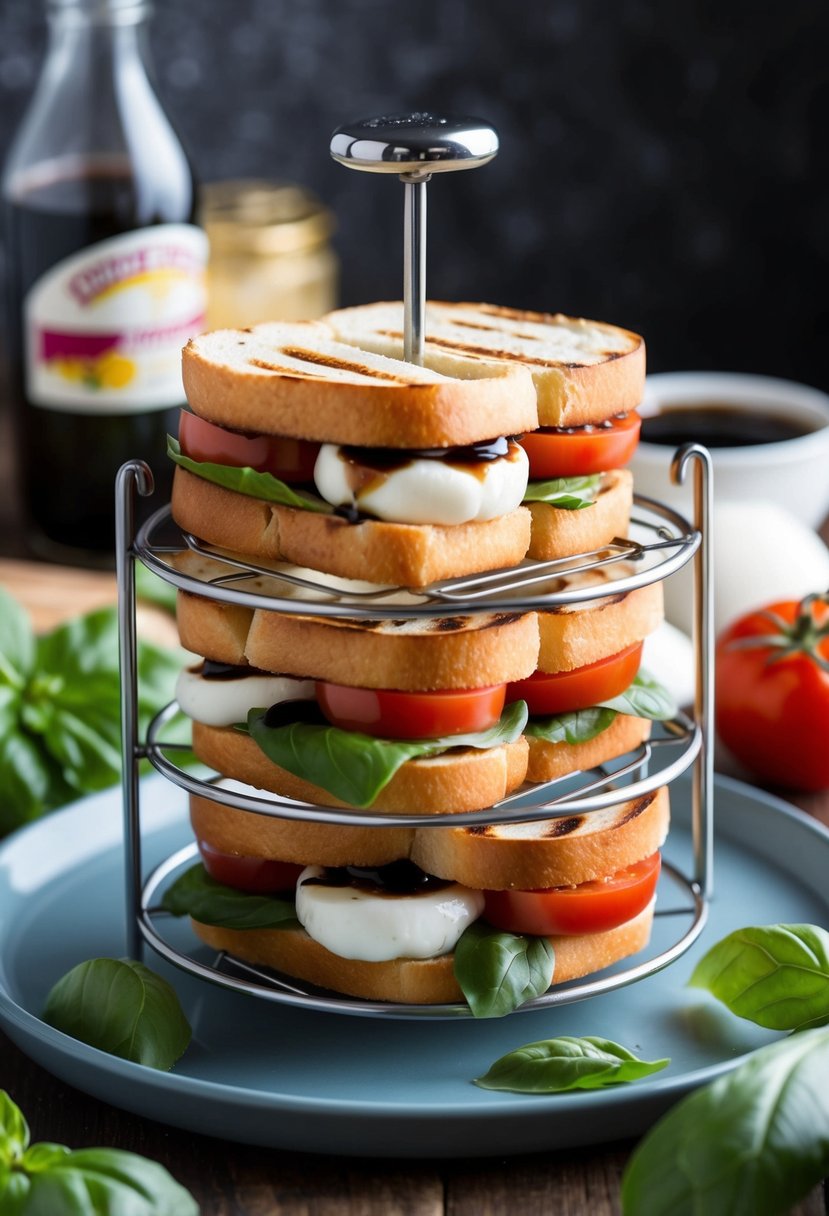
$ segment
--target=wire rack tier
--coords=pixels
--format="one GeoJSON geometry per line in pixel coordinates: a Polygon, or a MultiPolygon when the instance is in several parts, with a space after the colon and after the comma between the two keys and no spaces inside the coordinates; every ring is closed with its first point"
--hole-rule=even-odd
{"type": "Polygon", "coordinates": [[[593,813],[620,802],[645,796],[692,766],[693,873],[688,876],[664,862],[660,889],[668,887],[668,905],[655,913],[678,927],[668,946],[648,948],[638,960],[601,977],[562,984],[523,1006],[521,1011],[574,1002],[639,980],[672,963],[692,945],[704,926],[712,885],[712,807],[713,767],[708,735],[711,718],[713,633],[710,542],[711,464],[707,449],[688,443],[676,453],[671,473],[678,484],[694,466],[694,526],[663,503],[636,496],[630,538],[618,538],[599,551],[551,561],[525,561],[517,568],[442,581],[424,589],[368,588],[326,580],[326,576],[228,554],[185,532],[169,540],[170,507],[160,507],[139,530],[135,525],[136,496],[152,494],[152,476],[144,462],[131,461],[120,469],[116,487],[116,553],[119,599],[127,953],[139,958],[143,941],[178,968],[221,986],[276,1002],[359,1016],[438,1019],[471,1016],[466,1004],[413,1006],[357,1000],[322,991],[222,954],[210,958],[185,926],[178,926],[156,903],[161,891],[197,854],[193,844],[164,860],[147,878],[143,875],[138,765],[145,758],[170,781],[185,790],[258,815],[352,826],[433,828],[530,821],[593,813]],[[179,707],[173,702],[155,716],[144,739],[138,733],[135,597],[135,563],[139,560],[177,589],[221,602],[274,612],[371,621],[559,609],[633,591],[665,578],[694,560],[694,645],[696,680],[693,718],[682,715],[658,725],[651,739],[629,754],[594,770],[523,788],[486,810],[413,816],[312,804],[253,789],[215,774],[206,777],[180,764],[175,756],[182,746],[165,735],[179,707]],[[197,572],[176,566],[175,555],[188,552],[211,561],[197,572]],[[595,572],[602,576],[593,583],[583,579],[595,572]]]}

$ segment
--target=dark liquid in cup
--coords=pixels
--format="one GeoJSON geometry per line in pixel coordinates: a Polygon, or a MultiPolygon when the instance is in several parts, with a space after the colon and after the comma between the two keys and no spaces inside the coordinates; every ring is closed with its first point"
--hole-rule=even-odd
{"type": "Polygon", "coordinates": [[[143,511],[157,508],[171,489],[172,466],[166,456],[166,432],[176,433],[180,400],[170,403],[170,407],[134,413],[87,414],[32,405],[26,398],[23,353],[22,310],[27,290],[53,265],[92,244],[142,227],[165,222],[193,222],[192,199],[186,214],[162,205],[147,214],[140,205],[138,185],[130,169],[108,161],[103,165],[93,162],[63,176],[43,179],[5,201],[5,236],[8,255],[9,385],[16,437],[16,469],[31,549],[53,556],[55,545],[106,557],[114,550],[114,479],[119,466],[131,458],[144,458],[154,473],[157,492],[143,511]]]}
{"type": "Polygon", "coordinates": [[[801,437],[812,432],[815,428],[799,419],[791,417],[782,411],[770,413],[716,403],[695,403],[694,405],[671,407],[652,417],[643,417],[641,436],[642,441],[673,447],[692,441],[710,448],[730,448],[775,443],[801,437]]]}

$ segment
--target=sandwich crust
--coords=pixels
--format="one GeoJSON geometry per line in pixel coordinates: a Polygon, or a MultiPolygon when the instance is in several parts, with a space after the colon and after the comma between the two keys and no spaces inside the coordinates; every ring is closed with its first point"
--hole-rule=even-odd
{"type": "Polygon", "coordinates": [[[649,856],[661,847],[667,834],[670,814],[667,786],[656,791],[605,810],[532,823],[491,825],[480,827],[437,827],[416,833],[410,858],[426,872],[479,889],[506,889],[529,890],[558,886],[570,886],[606,877],[649,856]]]}
{"type": "MultiPolygon", "coordinates": [[[[368,962],[340,958],[312,939],[301,929],[233,930],[209,926],[193,921],[193,927],[200,938],[210,946],[257,965],[266,966],[292,977],[337,992],[365,999],[411,1004],[437,1004],[458,1002],[464,999],[453,973],[454,954],[424,960],[400,959],[389,962],[368,962]]],[[[602,969],[644,948],[650,937],[654,907],[652,902],[637,917],[614,929],[596,934],[549,937],[555,951],[554,984],[561,984],[602,969]]]]}
{"type": "Polygon", "coordinates": [[[462,445],[533,429],[538,425],[536,395],[531,376],[524,367],[466,359],[453,369],[453,376],[383,359],[334,340],[330,329],[321,323],[265,324],[250,329],[217,331],[191,339],[183,351],[182,371],[185,393],[193,412],[211,422],[233,429],[316,441],[374,447],[426,448],[462,445]]]}
{"type": "Polygon", "coordinates": [[[608,761],[624,755],[636,748],[650,737],[651,721],[625,714],[617,714],[612,723],[593,739],[579,744],[553,743],[530,735],[526,736],[529,748],[527,780],[534,783],[546,781],[571,773],[589,770],[608,761]]]}
{"type": "Polygon", "coordinates": [[[611,581],[608,585],[609,596],[580,605],[567,605],[539,613],[540,644],[538,662],[538,670],[548,673],[572,670],[621,651],[646,637],[660,625],[664,615],[662,582],[657,582],[630,592],[613,594],[611,581]]]}
{"type": "Polygon", "coordinates": [[[597,499],[590,507],[579,510],[557,508],[546,503],[532,502],[527,504],[532,516],[532,534],[527,556],[538,559],[550,559],[587,553],[605,546],[616,537],[627,537],[633,498],[633,476],[626,468],[605,472],[597,499]]]}
{"type": "MultiPolygon", "coordinates": [[[[520,787],[526,776],[528,748],[523,736],[513,743],[486,749],[460,749],[427,759],[410,760],[401,767],[372,804],[372,809],[397,814],[429,816],[433,812],[459,813],[489,807],[520,787]]],[[[225,776],[277,794],[307,802],[339,807],[349,806],[321,788],[293,775],[271,761],[251,737],[231,728],[217,728],[193,721],[193,750],[199,759],[225,776]]]]}
{"type": "Polygon", "coordinates": [[[305,865],[342,866],[350,865],[371,866],[385,865],[408,856],[414,836],[414,828],[393,828],[355,827],[269,817],[237,809],[198,795],[190,795],[190,819],[195,837],[230,855],[276,860],[305,865]]]}
{"type": "Polygon", "coordinates": [[[288,561],[339,576],[401,587],[422,587],[441,579],[512,566],[523,560],[530,542],[530,515],[524,506],[492,520],[448,526],[404,524],[367,520],[352,524],[340,517],[271,504],[216,485],[178,466],[173,479],[172,512],[175,523],[208,543],[249,556],[288,561]]]}

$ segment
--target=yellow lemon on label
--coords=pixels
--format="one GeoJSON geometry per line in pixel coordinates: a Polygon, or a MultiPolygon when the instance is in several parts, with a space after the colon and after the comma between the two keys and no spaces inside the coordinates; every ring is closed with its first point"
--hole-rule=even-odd
{"type": "Polygon", "coordinates": [[[136,364],[128,358],[114,351],[109,351],[99,357],[96,368],[97,378],[102,388],[123,388],[132,381],[136,373],[136,364]]]}
{"type": "Polygon", "coordinates": [[[83,379],[85,374],[85,368],[84,361],[79,358],[70,356],[66,356],[51,360],[52,367],[55,372],[62,377],[70,381],[79,381],[83,379]]]}

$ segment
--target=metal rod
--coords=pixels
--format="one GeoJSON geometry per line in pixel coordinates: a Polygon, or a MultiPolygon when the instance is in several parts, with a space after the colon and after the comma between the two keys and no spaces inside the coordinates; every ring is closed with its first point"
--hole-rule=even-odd
{"type": "Polygon", "coordinates": [[[138,765],[142,750],[138,734],[137,641],[136,632],[135,555],[133,545],[135,538],[135,493],[146,496],[153,492],[153,479],[149,467],[143,462],[134,460],[124,464],[118,471],[115,487],[116,571],[118,595],[118,617],[122,774],[121,780],[124,834],[126,953],[130,959],[140,959],[143,940],[139,928],[142,878],[138,765]]]}
{"type": "Polygon", "coordinates": [[[404,184],[404,359],[419,366],[423,366],[426,286],[426,186],[428,175],[413,178],[407,175],[400,177],[404,184]]]}
{"type": "Polygon", "coordinates": [[[695,663],[695,716],[701,732],[701,745],[692,770],[692,824],[695,876],[705,900],[710,900],[713,894],[713,850],[714,844],[713,781],[714,619],[713,555],[712,550],[713,495],[713,470],[711,456],[706,448],[698,444],[685,444],[677,451],[672,464],[672,477],[677,484],[683,484],[689,462],[694,462],[694,523],[702,538],[694,558],[694,609],[693,636],[695,663]]]}

